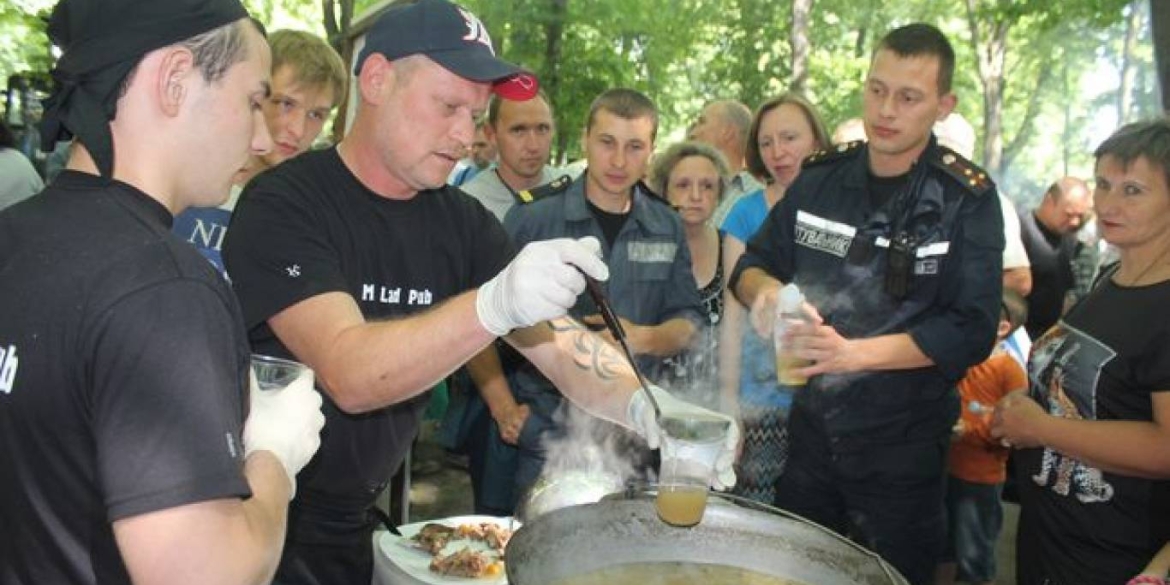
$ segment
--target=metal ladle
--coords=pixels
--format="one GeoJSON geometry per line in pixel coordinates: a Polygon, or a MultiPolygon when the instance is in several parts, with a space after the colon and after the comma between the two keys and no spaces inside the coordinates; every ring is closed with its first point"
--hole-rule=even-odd
{"type": "Polygon", "coordinates": [[[585,278],[589,294],[596,305],[607,327],[612,335],[619,344],[635,374],[637,379],[655,411],[655,420],[661,422],[662,414],[659,404],[650,389],[626,341],[626,334],[600,286],[598,281],[582,273],[585,278]]]}

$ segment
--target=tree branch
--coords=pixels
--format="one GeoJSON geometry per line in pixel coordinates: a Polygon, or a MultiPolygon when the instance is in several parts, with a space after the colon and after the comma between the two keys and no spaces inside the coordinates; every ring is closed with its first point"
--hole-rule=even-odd
{"type": "Polygon", "coordinates": [[[1031,135],[1031,128],[1042,105],[1041,94],[1043,89],[1051,79],[1054,68],[1045,66],[1041,64],[1024,113],[1020,120],[1020,124],[1016,133],[1003,150],[1002,168],[1011,168],[1016,159],[1023,149],[1031,135]]]}

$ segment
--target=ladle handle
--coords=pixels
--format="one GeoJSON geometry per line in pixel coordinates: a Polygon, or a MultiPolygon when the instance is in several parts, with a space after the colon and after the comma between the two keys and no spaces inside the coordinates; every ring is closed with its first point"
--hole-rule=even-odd
{"type": "Polygon", "coordinates": [[[655,397],[651,391],[626,341],[626,334],[611,306],[598,281],[583,273],[590,296],[596,305],[607,327],[613,336],[617,340],[634,372],[641,388],[645,393],[654,410],[656,421],[661,419],[661,409],[655,397]]]}

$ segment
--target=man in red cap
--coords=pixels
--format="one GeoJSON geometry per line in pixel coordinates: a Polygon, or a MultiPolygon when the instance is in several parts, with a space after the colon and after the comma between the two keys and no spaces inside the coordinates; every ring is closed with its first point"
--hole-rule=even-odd
{"type": "MultiPolygon", "coordinates": [[[[254,350],[307,362],[317,373],[327,416],[321,451],[299,477],[300,489],[292,504],[288,540],[277,583],[369,583],[372,571],[372,505],[406,455],[427,400],[425,391],[501,336],[539,366],[565,395],[591,413],[630,428],[656,445],[659,431],[633,372],[607,343],[564,316],[585,286],[584,274],[603,281],[608,275],[596,238],[536,241],[515,253],[499,221],[478,202],[446,184],[447,176],[473,140],[475,119],[484,112],[490,92],[512,100],[532,99],[538,88],[533,76],[495,56],[487,30],[473,14],[444,0],[422,0],[390,8],[370,29],[355,69],[359,102],[351,132],[333,149],[308,153],[255,178],[243,193],[224,247],[225,264],[241,301],[254,350]]],[[[663,411],[689,411],[696,408],[662,393],[663,411]]],[[[731,432],[722,469],[729,472],[736,436],[731,432]]]]}
{"type": "Polygon", "coordinates": [[[64,52],[53,73],[59,84],[45,111],[45,144],[75,137],[69,165],[43,193],[0,212],[0,534],[0,584],[158,584],[267,583],[276,569],[297,472],[316,451],[323,418],[309,375],[280,392],[249,392],[249,351],[238,304],[226,282],[195,250],[170,232],[173,215],[191,205],[214,205],[226,198],[232,178],[248,160],[272,147],[259,107],[268,92],[270,49],[238,0],[62,0],[49,18],[49,35],[64,52]]]}

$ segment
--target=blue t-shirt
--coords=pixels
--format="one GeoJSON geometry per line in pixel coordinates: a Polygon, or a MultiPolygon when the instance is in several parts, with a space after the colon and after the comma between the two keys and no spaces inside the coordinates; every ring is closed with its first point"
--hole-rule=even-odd
{"type": "MultiPolygon", "coordinates": [[[[792,390],[778,387],[775,364],[771,341],[759,337],[749,325],[741,334],[740,393],[740,402],[745,405],[760,408],[778,408],[787,411],[792,402],[792,390]]],[[[745,243],[751,238],[763,223],[769,211],[764,190],[760,189],[746,195],[736,202],[720,227],[723,232],[745,243]]]]}
{"type": "Polygon", "coordinates": [[[733,207],[720,227],[721,231],[745,243],[749,240],[763,223],[769,211],[763,189],[744,195],[733,207]]]}
{"type": "Polygon", "coordinates": [[[195,246],[198,252],[211,262],[221,274],[225,274],[224,264],[222,259],[221,250],[231,217],[233,211],[217,207],[207,208],[196,208],[192,207],[185,210],[175,217],[172,231],[181,238],[195,246]]]}

